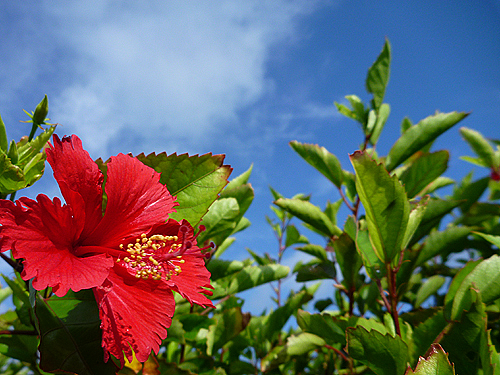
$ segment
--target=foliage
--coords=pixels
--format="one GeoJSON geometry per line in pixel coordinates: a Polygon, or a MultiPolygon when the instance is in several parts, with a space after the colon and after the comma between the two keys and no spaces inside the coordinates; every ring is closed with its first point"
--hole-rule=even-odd
{"type": "MultiPolygon", "coordinates": [[[[365,88],[373,97],[367,105],[356,95],[346,96],[346,104],[334,103],[340,113],[360,124],[363,135],[362,146],[350,155],[352,170],[344,169],[336,156],[320,145],[290,142],[292,149],[331,183],[341,198],[322,207],[312,204],[309,195],[299,194],[288,199],[270,187],[274,200],[268,220],[277,240],[277,253],[259,254],[248,248],[249,258],[242,261],[231,260],[230,252],[237,233],[251,225],[245,215],[255,195],[249,180],[252,168],[227,183],[230,167],[223,165],[223,156],[210,154],[199,156],[155,154],[136,156],[140,161],[162,173],[161,181],[180,202],[174,218],[187,220],[199,228],[198,245],[217,245],[205,262],[212,276],[214,309],[191,305],[177,294],[175,314],[158,356],[152,353],[147,363],[129,362],[120,370],[115,367],[120,361],[103,363],[100,343],[99,318],[93,294],[87,290],[56,298],[49,289],[38,293],[18,276],[4,279],[7,284],[0,292],[0,300],[7,304],[12,295],[12,307],[0,316],[0,369],[4,374],[49,373],[110,374],[379,374],[499,374],[500,320],[500,204],[500,148],[474,130],[463,127],[459,131],[476,156],[463,156],[464,160],[488,170],[488,177],[476,178],[470,172],[458,183],[445,176],[450,156],[447,150],[430,151],[435,140],[469,115],[463,112],[435,113],[414,124],[408,118],[402,119],[400,136],[384,157],[377,146],[391,109],[384,99],[390,75],[391,47],[386,39],[381,53],[368,71],[365,88]],[[239,293],[268,283],[274,291],[274,308],[253,316],[245,310],[244,301],[239,293]],[[285,252],[300,251],[304,257],[291,270],[282,264],[285,252]],[[291,276],[301,287],[284,296],[282,281],[291,276]],[[316,297],[321,282],[330,288],[327,298],[316,297]],[[342,222],[336,215],[348,211],[342,222]],[[301,231],[310,231],[313,243],[301,231]]],[[[49,127],[39,136],[8,143],[4,124],[0,121],[0,156],[3,167],[0,181],[2,199],[35,182],[43,173],[45,157],[43,150],[55,126],[49,127]]],[[[45,98],[31,117],[34,129],[44,124],[49,104],[45,98]]],[[[4,259],[18,272],[22,265],[2,253],[4,259]]]]}

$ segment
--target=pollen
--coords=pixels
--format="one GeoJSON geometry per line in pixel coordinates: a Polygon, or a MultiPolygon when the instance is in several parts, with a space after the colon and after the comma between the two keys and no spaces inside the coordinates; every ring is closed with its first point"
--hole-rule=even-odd
{"type": "Polygon", "coordinates": [[[136,278],[145,280],[149,279],[156,280],[164,279],[168,280],[172,277],[178,275],[182,272],[181,265],[184,264],[183,253],[191,247],[185,245],[191,242],[181,241],[178,236],[165,236],[160,234],[156,234],[149,236],[144,233],[131,242],[126,244],[120,244],[119,248],[123,249],[127,252],[127,256],[117,259],[118,264],[120,261],[122,266],[131,270],[136,278]]]}

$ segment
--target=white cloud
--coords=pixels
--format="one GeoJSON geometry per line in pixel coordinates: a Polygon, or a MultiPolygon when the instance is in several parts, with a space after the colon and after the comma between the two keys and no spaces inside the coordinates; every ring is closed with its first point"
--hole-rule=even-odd
{"type": "MultiPolygon", "coordinates": [[[[214,133],[214,128],[223,124],[237,124],[238,111],[254,103],[266,93],[270,85],[265,71],[272,45],[296,38],[296,18],[313,11],[318,2],[284,0],[167,2],[157,1],[121,2],[105,0],[84,3],[61,1],[46,2],[42,11],[47,25],[45,37],[53,44],[51,52],[64,51],[63,82],[59,82],[62,91],[51,99],[51,116],[63,125],[63,133],[79,133],[89,151],[103,153],[109,148],[109,143],[120,138],[120,133],[126,132],[144,137],[149,141],[176,142],[180,139],[195,145],[214,133]]],[[[329,109],[311,107],[309,112],[329,116],[329,109]]]]}

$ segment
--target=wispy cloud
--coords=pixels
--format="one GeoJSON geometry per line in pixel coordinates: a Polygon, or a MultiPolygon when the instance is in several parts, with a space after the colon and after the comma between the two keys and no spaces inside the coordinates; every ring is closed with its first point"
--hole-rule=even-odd
{"type": "MultiPolygon", "coordinates": [[[[46,71],[45,63],[57,60],[57,67],[46,80],[52,80],[49,86],[56,94],[51,96],[51,114],[63,127],[64,133],[78,133],[92,153],[105,153],[126,134],[131,138],[147,140],[149,144],[177,145],[181,141],[188,147],[204,142],[222,128],[226,130],[238,124],[238,112],[255,103],[266,94],[271,86],[266,75],[266,63],[273,45],[297,38],[296,20],[314,10],[319,2],[302,0],[219,1],[173,2],[150,1],[124,2],[101,0],[88,3],[58,0],[45,3],[28,12],[15,9],[22,24],[43,20],[43,35],[33,34],[39,50],[34,52],[20,46],[23,71],[29,71],[29,77],[21,77],[24,83],[28,83],[46,71]],[[39,53],[45,50],[51,58],[39,53]]],[[[329,109],[310,107],[309,111],[320,116],[329,116],[329,109]]]]}

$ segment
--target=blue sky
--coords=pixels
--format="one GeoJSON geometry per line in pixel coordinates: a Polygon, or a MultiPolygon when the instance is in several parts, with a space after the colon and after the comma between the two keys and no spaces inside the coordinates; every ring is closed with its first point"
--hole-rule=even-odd
{"type": "MultiPolygon", "coordinates": [[[[364,88],[366,72],[382,48],[385,36],[391,41],[393,57],[391,75],[385,101],[391,105],[391,116],[382,134],[378,149],[384,155],[398,137],[401,120],[406,115],[415,123],[436,111],[469,111],[473,112],[461,125],[477,129],[488,137],[499,138],[500,82],[500,1],[489,0],[424,1],[231,0],[225,1],[121,1],[99,0],[88,2],[55,0],[45,1],[2,2],[0,16],[0,113],[7,126],[9,139],[18,139],[29,132],[22,109],[32,110],[45,94],[49,96],[51,120],[62,125],[56,130],[59,135],[78,134],[94,158],[126,153],[156,152],[201,154],[209,152],[226,154],[226,162],[234,167],[233,177],[255,164],[251,180],[257,196],[247,215],[253,225],[239,236],[224,258],[246,258],[245,246],[259,253],[276,254],[276,243],[265,221],[272,199],[268,189],[269,184],[288,197],[300,192],[312,195],[314,203],[323,206],[327,199],[338,200],[338,194],[322,176],[310,168],[287,144],[292,140],[320,144],[338,156],[345,169],[351,169],[347,157],[362,141],[361,131],[353,121],[336,113],[333,101],[344,102],[344,95],[356,94],[366,102],[370,99],[364,88]]],[[[472,153],[460,138],[457,125],[446,139],[436,142],[435,149],[447,148],[452,152],[448,177],[459,179],[471,167],[457,157],[472,153]]],[[[31,197],[42,191],[51,197],[59,193],[51,175],[47,173],[40,183],[24,192],[31,197]]],[[[299,253],[290,251],[285,259],[290,265],[299,258],[299,253]]],[[[267,304],[255,302],[251,308],[255,310],[267,304]]],[[[478,169],[477,175],[488,173],[478,169]]]]}

